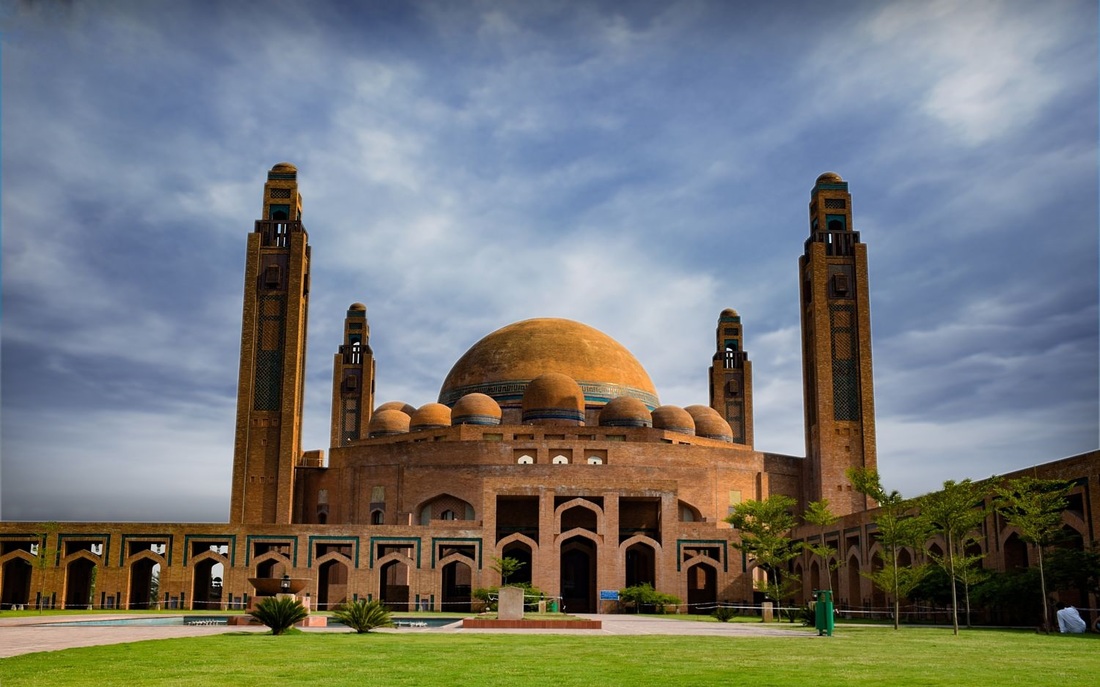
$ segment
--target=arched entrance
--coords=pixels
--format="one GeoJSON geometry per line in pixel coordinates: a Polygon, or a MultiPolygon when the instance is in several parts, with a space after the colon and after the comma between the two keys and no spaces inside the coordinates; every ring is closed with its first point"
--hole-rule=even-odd
{"type": "Polygon", "coordinates": [[[379,599],[389,611],[409,611],[410,594],[409,589],[409,567],[400,560],[392,560],[382,565],[380,572],[379,599]]]}
{"type": "Polygon", "coordinates": [[[69,609],[90,608],[92,603],[92,579],[96,565],[94,561],[84,557],[78,557],[70,562],[66,568],[64,608],[69,609]]]}
{"type": "Polygon", "coordinates": [[[594,542],[582,536],[576,536],[562,543],[560,559],[560,585],[563,609],[571,613],[587,613],[596,612],[596,582],[597,576],[596,547],[594,542]]]}
{"type": "Polygon", "coordinates": [[[193,580],[191,593],[192,605],[193,610],[219,610],[222,604],[223,578],[227,560],[221,559],[214,554],[208,552],[206,557],[193,563],[193,580]]]}
{"type": "Polygon", "coordinates": [[[655,552],[652,546],[639,542],[628,547],[625,552],[625,582],[627,587],[647,584],[656,587],[656,580],[655,552]]]}
{"type": "Polygon", "coordinates": [[[28,561],[19,557],[15,557],[4,563],[2,570],[3,580],[2,592],[0,592],[0,609],[9,609],[15,605],[25,605],[30,603],[31,578],[33,567],[28,561]]]}
{"type": "Polygon", "coordinates": [[[693,565],[687,569],[687,602],[691,613],[710,613],[717,601],[717,569],[712,565],[701,562],[693,565]]]}
{"type": "MultiPolygon", "coordinates": [[[[442,569],[441,592],[442,590],[441,611],[461,612],[465,613],[471,611],[471,589],[472,571],[469,565],[461,561],[454,561],[445,565],[442,569]]],[[[511,581],[515,581],[516,573],[511,581]]]]}
{"type": "Polygon", "coordinates": [[[853,555],[850,559],[848,565],[848,597],[847,601],[849,608],[855,609],[862,607],[860,568],[859,559],[853,555]]]}
{"type": "Polygon", "coordinates": [[[150,557],[145,557],[135,560],[130,567],[130,578],[128,604],[129,610],[143,610],[154,606],[159,600],[159,579],[160,565],[156,560],[150,557]]]}
{"type": "Polygon", "coordinates": [[[532,550],[528,545],[517,541],[513,541],[505,546],[502,551],[502,558],[511,558],[516,560],[523,564],[515,572],[511,574],[508,580],[509,583],[532,583],[533,564],[532,563],[532,550]]]}
{"type": "Polygon", "coordinates": [[[340,560],[333,558],[321,563],[318,569],[318,610],[331,610],[347,601],[348,567],[340,560]]]}

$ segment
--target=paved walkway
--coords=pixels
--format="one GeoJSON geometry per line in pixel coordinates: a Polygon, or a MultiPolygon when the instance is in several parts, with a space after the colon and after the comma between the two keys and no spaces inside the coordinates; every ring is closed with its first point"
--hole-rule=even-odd
{"type": "MultiPolygon", "coordinates": [[[[53,651],[77,647],[124,643],[157,639],[203,636],[232,632],[267,632],[264,626],[137,625],[97,626],[81,626],[61,623],[76,621],[147,618],[154,616],[112,615],[0,618],[0,658],[42,651],[53,651]]],[[[465,634],[496,633],[605,635],[684,635],[746,637],[760,636],[817,637],[814,633],[790,624],[730,623],[699,622],[627,615],[581,615],[587,619],[602,620],[603,628],[599,630],[578,630],[560,629],[536,630],[462,629],[459,624],[438,628],[407,628],[380,631],[399,632],[441,632],[465,634]]],[[[309,628],[305,632],[348,632],[341,628],[309,628]]]]}

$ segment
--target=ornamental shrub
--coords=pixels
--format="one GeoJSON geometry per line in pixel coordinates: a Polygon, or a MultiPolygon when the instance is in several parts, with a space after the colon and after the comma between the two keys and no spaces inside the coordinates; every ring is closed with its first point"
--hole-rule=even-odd
{"type": "Polygon", "coordinates": [[[368,601],[364,599],[359,599],[342,605],[333,613],[333,617],[358,633],[366,633],[379,627],[392,627],[393,623],[391,614],[379,600],[368,601]]]}
{"type": "Polygon", "coordinates": [[[272,635],[280,635],[286,633],[294,624],[303,620],[308,616],[308,612],[297,598],[287,596],[283,597],[268,597],[259,602],[249,614],[263,624],[271,629],[272,635]]]}

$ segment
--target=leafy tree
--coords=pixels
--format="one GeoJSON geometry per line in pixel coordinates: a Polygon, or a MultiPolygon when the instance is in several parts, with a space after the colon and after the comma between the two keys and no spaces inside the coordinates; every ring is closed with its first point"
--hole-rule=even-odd
{"type": "Polygon", "coordinates": [[[792,542],[788,534],[797,522],[791,511],[797,502],[785,495],[775,494],[762,501],[749,500],[736,505],[733,513],[725,519],[740,532],[740,541],[732,543],[734,547],[744,552],[755,561],[764,574],[764,579],[755,585],[758,590],[778,602],[793,595],[799,584],[797,576],[784,574],[786,564],[799,554],[799,546],[792,542]]]}
{"type": "Polygon", "coordinates": [[[303,620],[308,616],[308,612],[297,598],[290,596],[279,596],[277,597],[267,597],[260,601],[249,614],[263,624],[271,629],[272,635],[280,635],[286,633],[294,624],[303,620]]]}
{"type": "Polygon", "coordinates": [[[499,557],[493,557],[494,564],[490,568],[500,574],[502,579],[501,585],[506,587],[509,577],[519,571],[525,564],[525,562],[509,557],[497,558],[499,557]]]}
{"type": "Polygon", "coordinates": [[[987,512],[984,505],[985,487],[968,479],[961,482],[950,480],[944,482],[942,490],[926,494],[917,500],[922,517],[928,524],[932,533],[940,533],[944,539],[946,548],[942,556],[933,557],[936,563],[944,568],[952,582],[950,603],[954,635],[958,636],[958,601],[955,581],[966,576],[964,572],[971,572],[969,563],[956,570],[957,561],[964,557],[967,538],[985,519],[987,512]]]}
{"type": "Polygon", "coordinates": [[[352,629],[357,633],[366,633],[380,627],[389,627],[393,625],[391,614],[380,601],[374,600],[370,601],[360,599],[355,601],[347,602],[336,609],[332,615],[335,619],[352,629]]]}
{"type": "Polygon", "coordinates": [[[827,499],[809,503],[802,517],[806,524],[818,526],[819,530],[817,543],[804,543],[805,548],[821,559],[822,565],[826,578],[826,587],[831,593],[831,573],[840,566],[840,560],[834,560],[831,564],[828,559],[836,553],[836,549],[826,544],[824,540],[824,534],[825,528],[835,524],[840,518],[829,509],[829,503],[827,499]]]}
{"type": "Polygon", "coordinates": [[[1073,548],[1054,548],[1045,559],[1050,588],[1057,590],[1078,590],[1083,596],[1091,593],[1100,595],[1100,549],[1095,548],[1084,550],[1073,548]]]}
{"type": "Polygon", "coordinates": [[[915,546],[926,538],[928,529],[924,521],[911,515],[912,503],[896,491],[886,492],[876,471],[868,468],[853,468],[848,470],[847,476],[857,491],[877,501],[880,507],[872,519],[876,526],[881,549],[877,554],[883,562],[883,568],[867,575],[878,588],[891,595],[893,599],[894,630],[899,629],[900,615],[900,599],[907,596],[918,583],[926,572],[926,566],[916,565],[906,568],[899,566],[898,559],[902,548],[915,546]]]}
{"type": "Polygon", "coordinates": [[[1039,572],[1043,619],[1041,627],[1049,632],[1050,623],[1043,555],[1043,549],[1054,542],[1061,532],[1062,512],[1068,505],[1068,494],[1073,484],[1054,480],[1041,480],[1028,477],[1020,477],[995,486],[996,500],[995,507],[1010,527],[1014,527],[1022,540],[1036,546],[1039,572]]]}

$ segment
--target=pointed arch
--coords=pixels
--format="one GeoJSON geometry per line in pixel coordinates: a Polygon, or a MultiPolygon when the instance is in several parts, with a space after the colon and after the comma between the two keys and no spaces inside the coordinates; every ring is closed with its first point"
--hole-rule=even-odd
{"type": "Polygon", "coordinates": [[[318,610],[332,610],[348,600],[349,592],[348,584],[350,571],[353,567],[353,561],[346,555],[336,551],[331,551],[313,561],[316,572],[316,594],[318,610]]]}
{"type": "Polygon", "coordinates": [[[188,567],[191,572],[191,592],[190,597],[192,610],[220,610],[222,606],[222,596],[224,577],[226,573],[230,568],[230,562],[228,556],[213,550],[208,549],[188,560],[188,567]]]}
{"type": "Polygon", "coordinates": [[[254,571],[254,577],[259,578],[278,578],[289,573],[292,568],[291,561],[287,555],[276,551],[269,551],[258,556],[252,560],[252,568],[254,571]]]}
{"type": "Polygon", "coordinates": [[[418,504],[414,511],[417,515],[417,520],[421,525],[426,526],[434,520],[460,520],[467,521],[476,519],[475,510],[472,504],[467,500],[447,492],[443,492],[427,499],[418,504]]]}
{"type": "Polygon", "coordinates": [[[93,602],[92,595],[92,578],[94,569],[100,564],[102,558],[86,550],[81,550],[73,553],[63,559],[64,583],[62,592],[63,608],[68,609],[90,608],[93,602]]]}

